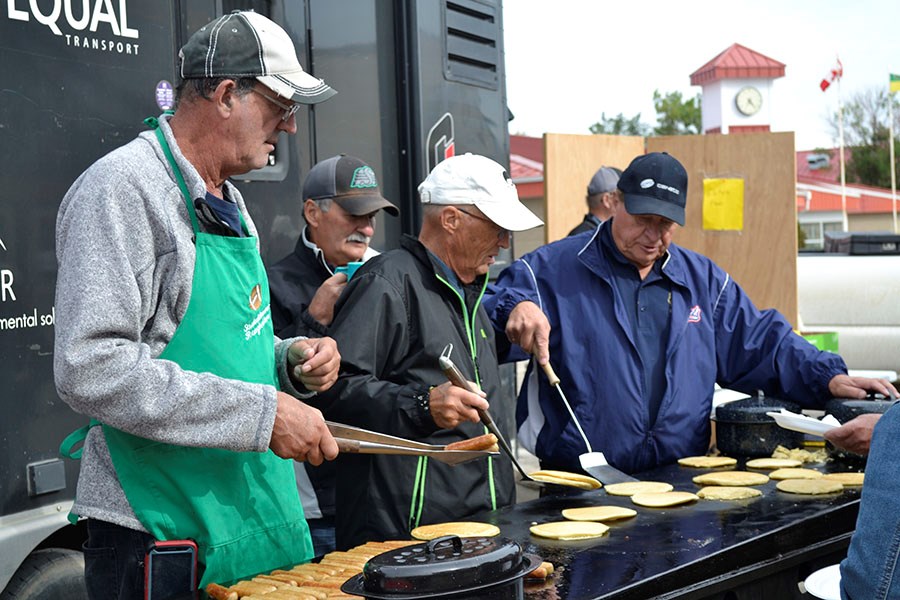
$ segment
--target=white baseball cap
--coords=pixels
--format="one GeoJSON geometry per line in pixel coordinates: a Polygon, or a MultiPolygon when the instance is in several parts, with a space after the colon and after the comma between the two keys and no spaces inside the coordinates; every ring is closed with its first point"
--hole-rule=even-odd
{"type": "Polygon", "coordinates": [[[421,203],[439,205],[474,205],[488,218],[501,228],[511,231],[522,231],[543,225],[542,221],[519,201],[516,188],[505,168],[488,157],[468,153],[447,158],[438,164],[418,187],[421,203]]]}

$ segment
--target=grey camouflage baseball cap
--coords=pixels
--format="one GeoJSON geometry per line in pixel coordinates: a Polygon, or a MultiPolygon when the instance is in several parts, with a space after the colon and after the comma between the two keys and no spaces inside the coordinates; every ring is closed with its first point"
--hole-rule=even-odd
{"type": "Polygon", "coordinates": [[[381,209],[394,216],[399,215],[399,209],[381,195],[374,170],[367,164],[357,157],[341,154],[319,162],[309,171],[303,185],[303,198],[316,200],[330,198],[350,214],[358,216],[367,215],[381,209]]]}

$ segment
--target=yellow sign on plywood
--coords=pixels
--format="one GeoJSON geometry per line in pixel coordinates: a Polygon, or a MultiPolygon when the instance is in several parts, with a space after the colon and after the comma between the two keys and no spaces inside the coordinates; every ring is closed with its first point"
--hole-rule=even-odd
{"type": "Polygon", "coordinates": [[[743,227],[744,180],[737,178],[716,178],[703,180],[703,230],[732,230],[741,231],[743,227]]]}

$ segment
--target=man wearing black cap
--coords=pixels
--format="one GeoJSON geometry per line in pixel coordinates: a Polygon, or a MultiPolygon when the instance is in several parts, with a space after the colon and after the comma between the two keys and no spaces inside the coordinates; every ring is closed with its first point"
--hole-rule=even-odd
{"type": "MultiPolygon", "coordinates": [[[[268,286],[255,226],[242,196],[228,179],[266,165],[281,133],[295,134],[298,107],[328,99],[335,90],[303,71],[288,33],[271,20],[254,12],[236,11],[216,19],[192,35],[181,50],[176,112],[145,121],[151,129],[91,165],[72,186],[60,205],[56,233],[58,268],[56,311],[55,379],[59,396],[77,411],[91,417],[91,426],[70,436],[65,447],[84,441],[74,512],[86,520],[85,573],[90,598],[145,598],[144,551],[161,540],[185,540],[180,557],[190,557],[189,544],[196,544],[201,584],[231,581],[312,558],[312,545],[296,488],[293,460],[307,460],[315,464],[335,458],[339,451],[318,410],[300,401],[329,388],[336,380],[341,356],[329,338],[276,340],[271,323],[268,286]]],[[[173,569],[161,569],[149,578],[154,597],[168,597],[186,591],[171,585],[173,569]]]]}
{"type": "Polygon", "coordinates": [[[539,458],[543,467],[579,471],[579,455],[588,451],[581,431],[595,451],[602,451],[611,465],[632,474],[687,456],[706,454],[710,438],[710,415],[715,384],[753,394],[757,390],[810,407],[823,404],[829,396],[864,397],[867,389],[888,395],[887,381],[849,377],[843,360],[835,354],[819,351],[794,332],[788,322],[774,310],[759,311],[729,275],[707,258],[671,243],[676,228],[684,224],[688,177],[682,165],[667,153],[652,153],[635,158],[619,179],[615,214],[591,236],[568,237],[527,254],[505,270],[497,280],[496,292],[484,303],[495,326],[513,345],[505,358],[518,361],[534,354],[539,364],[552,363],[575,418],[532,361],[520,392],[518,409],[519,441],[539,458]]]}
{"type": "Polygon", "coordinates": [[[601,166],[593,176],[588,185],[586,200],[588,207],[588,212],[581,223],[567,234],[574,235],[588,231],[592,231],[612,215],[614,206],[616,186],[621,174],[620,170],[613,167],[601,166]]]}
{"type": "MultiPolygon", "coordinates": [[[[378,253],[368,245],[375,231],[376,215],[382,209],[393,217],[399,214],[398,208],[381,195],[374,170],[359,158],[342,154],[317,163],[307,174],[303,188],[303,215],[306,222],[293,252],[268,269],[274,333],[282,338],[301,336],[315,337],[324,335],[332,320],[334,304],[347,284],[349,274],[336,272],[336,267],[359,263],[378,253]]],[[[303,507],[309,524],[316,557],[334,550],[334,484],[336,465],[331,461],[314,468],[297,461],[295,468],[303,507]]]]}

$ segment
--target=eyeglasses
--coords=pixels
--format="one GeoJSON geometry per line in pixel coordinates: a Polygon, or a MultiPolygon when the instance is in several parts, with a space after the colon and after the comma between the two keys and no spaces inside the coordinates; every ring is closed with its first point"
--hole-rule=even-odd
{"type": "Polygon", "coordinates": [[[495,227],[495,228],[499,228],[497,235],[498,240],[501,240],[505,237],[511,236],[512,232],[506,229],[500,227],[490,219],[471,213],[457,206],[456,209],[461,212],[473,218],[489,223],[495,227]]]}
{"type": "Polygon", "coordinates": [[[300,109],[300,104],[296,103],[288,105],[281,102],[254,87],[250,90],[262,96],[272,103],[285,111],[282,117],[282,121],[287,121],[300,109]]]}
{"type": "Polygon", "coordinates": [[[661,217],[657,217],[646,215],[633,215],[634,219],[642,228],[656,230],[661,236],[672,232],[677,224],[673,221],[661,217]]]}

